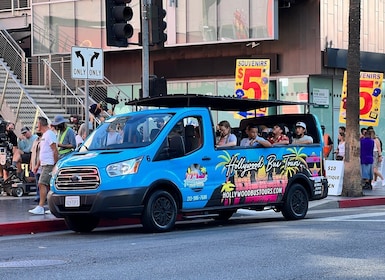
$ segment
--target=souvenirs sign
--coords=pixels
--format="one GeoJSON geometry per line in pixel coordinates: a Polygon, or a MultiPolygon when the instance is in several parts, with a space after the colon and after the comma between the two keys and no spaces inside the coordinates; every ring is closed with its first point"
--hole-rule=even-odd
{"type": "MultiPolygon", "coordinates": [[[[236,59],[235,82],[235,96],[238,98],[244,98],[264,100],[268,99],[269,91],[270,59],[236,59]]],[[[255,115],[255,112],[238,112],[242,117],[253,116],[255,115]]],[[[256,111],[256,115],[266,115],[267,111],[266,108],[262,108],[256,111]]]]}
{"type": "MultiPolygon", "coordinates": [[[[360,125],[371,126],[378,126],[380,114],[381,96],[381,92],[383,76],[383,73],[367,72],[360,72],[360,125]]],[[[343,86],[341,98],[339,121],[342,123],[346,123],[346,112],[347,90],[347,71],[344,71],[343,86]]]]}

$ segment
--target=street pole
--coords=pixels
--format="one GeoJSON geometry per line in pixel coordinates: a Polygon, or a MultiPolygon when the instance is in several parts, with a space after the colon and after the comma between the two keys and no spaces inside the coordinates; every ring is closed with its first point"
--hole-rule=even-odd
{"type": "Polygon", "coordinates": [[[85,106],[85,115],[86,131],[86,135],[88,136],[90,131],[89,128],[89,81],[87,78],[85,81],[85,100],[84,98],[85,106]]]}
{"type": "Polygon", "coordinates": [[[149,6],[151,4],[151,0],[142,0],[142,13],[141,17],[142,25],[142,31],[141,29],[142,35],[142,91],[143,97],[148,97],[149,95],[149,15],[150,11],[149,6]]]}

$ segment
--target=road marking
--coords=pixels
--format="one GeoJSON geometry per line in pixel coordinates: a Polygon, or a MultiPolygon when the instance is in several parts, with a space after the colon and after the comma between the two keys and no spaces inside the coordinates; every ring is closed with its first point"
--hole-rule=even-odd
{"type": "Polygon", "coordinates": [[[349,215],[345,215],[332,217],[322,218],[315,218],[311,220],[326,221],[385,221],[385,220],[364,220],[361,218],[365,218],[378,217],[385,216],[385,213],[383,212],[377,212],[373,213],[368,213],[349,215]]]}

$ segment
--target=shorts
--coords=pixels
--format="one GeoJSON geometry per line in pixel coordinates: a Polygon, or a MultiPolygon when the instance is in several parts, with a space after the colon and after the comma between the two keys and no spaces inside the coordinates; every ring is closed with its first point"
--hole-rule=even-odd
{"type": "Polygon", "coordinates": [[[21,157],[22,163],[26,164],[30,164],[31,157],[31,153],[25,153],[21,154],[21,157]]]}
{"type": "Polygon", "coordinates": [[[374,151],[373,157],[374,161],[373,164],[373,168],[381,168],[381,162],[379,162],[379,153],[378,151],[374,151]]]}
{"type": "Polygon", "coordinates": [[[43,168],[42,169],[41,174],[38,182],[39,186],[41,184],[46,186],[50,186],[50,182],[52,175],[51,173],[53,169],[54,165],[45,165],[41,167],[43,168]]]}
{"type": "Polygon", "coordinates": [[[361,178],[363,179],[372,180],[373,178],[373,164],[361,164],[361,178]]]}

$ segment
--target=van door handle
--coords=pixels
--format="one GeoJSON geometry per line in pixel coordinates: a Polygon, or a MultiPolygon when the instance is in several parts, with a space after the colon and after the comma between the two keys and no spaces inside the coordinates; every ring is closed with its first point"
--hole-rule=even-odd
{"type": "Polygon", "coordinates": [[[211,158],[206,156],[201,159],[204,161],[211,160],[211,158]]]}

